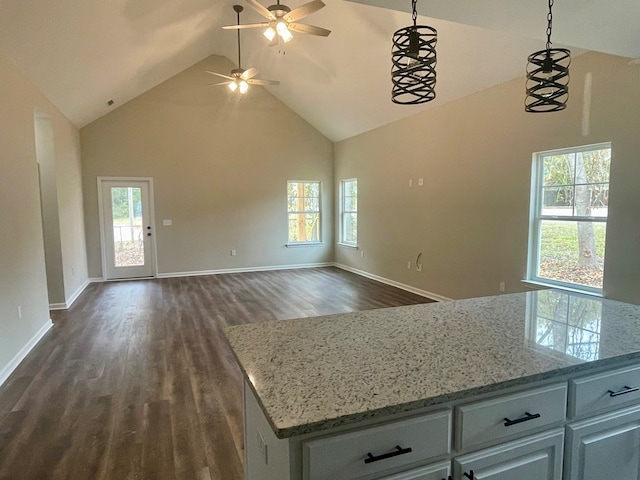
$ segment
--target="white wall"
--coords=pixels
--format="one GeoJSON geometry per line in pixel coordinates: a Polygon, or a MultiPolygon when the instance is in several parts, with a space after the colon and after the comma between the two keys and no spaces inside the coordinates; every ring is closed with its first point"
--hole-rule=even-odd
{"type": "Polygon", "coordinates": [[[336,251],[337,262],[450,298],[460,298],[498,294],[500,281],[505,281],[508,291],[522,291],[526,270],[530,186],[532,154],[539,151],[612,141],[612,155],[609,214],[604,286],[606,297],[640,304],[640,187],[640,66],[628,64],[628,59],[589,52],[572,62],[569,106],[565,111],[547,114],[528,114],[524,112],[524,78],[515,80],[338,143],[335,147],[336,188],[341,179],[358,177],[359,194],[359,244],[365,255],[361,258],[358,251],[337,246],[336,251]],[[583,108],[584,86],[588,74],[592,75],[591,103],[587,110],[583,108]],[[407,270],[407,261],[414,263],[418,252],[422,252],[423,271],[407,270]],[[424,178],[424,186],[408,188],[408,179],[424,178]],[[589,112],[588,131],[583,131],[583,121],[589,112]]]}
{"type": "MultiPolygon", "coordinates": [[[[44,248],[37,166],[34,121],[34,112],[38,111],[50,118],[56,143],[56,160],[62,169],[74,171],[79,168],[79,146],[77,129],[60,113],[7,57],[0,53],[0,103],[3,113],[0,117],[0,225],[0,384],[4,381],[32,344],[50,326],[44,255],[44,248]],[[17,313],[20,306],[22,318],[17,313]]],[[[63,236],[60,249],[73,249],[69,263],[76,266],[76,280],[69,283],[71,287],[83,284],[87,279],[85,253],[83,236],[72,241],[63,236]]],[[[83,231],[83,221],[81,216],[60,222],[60,230],[74,232],[83,231]]],[[[82,205],[78,203],[81,192],[64,192],[73,198],[75,211],[82,210],[82,205]]],[[[72,184],[57,177],[57,189],[74,188],[72,184]]]]}
{"type": "Polygon", "coordinates": [[[102,277],[96,178],[100,176],[150,177],[154,178],[156,237],[159,275],[167,275],[218,270],[324,263],[333,260],[333,144],[310,125],[262,87],[253,86],[240,101],[225,86],[209,87],[205,85],[219,81],[204,71],[229,72],[234,66],[223,57],[211,56],[81,129],[84,191],[90,276],[102,277]],[[287,248],[286,180],[320,180],[323,184],[323,246],[287,248]],[[162,219],[172,219],[172,226],[162,226],[162,219]],[[230,249],[237,250],[237,256],[230,256],[230,249]]]}

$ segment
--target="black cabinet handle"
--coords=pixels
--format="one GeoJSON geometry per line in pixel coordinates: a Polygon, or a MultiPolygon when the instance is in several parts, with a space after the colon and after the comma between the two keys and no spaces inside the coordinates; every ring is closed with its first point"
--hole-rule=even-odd
{"type": "Polygon", "coordinates": [[[511,419],[505,417],[504,420],[504,426],[506,427],[521,423],[535,419],[539,418],[542,416],[539,414],[532,414],[528,412],[525,412],[525,416],[522,417],[515,420],[509,420],[511,419]]]}
{"type": "Polygon", "coordinates": [[[384,454],[378,456],[374,456],[371,452],[367,453],[367,458],[364,459],[364,463],[367,464],[386,459],[401,455],[411,453],[413,448],[406,448],[404,449],[399,446],[396,446],[394,451],[384,454]]]}
{"type": "Polygon", "coordinates": [[[622,389],[616,392],[611,390],[608,390],[609,395],[610,397],[614,397],[628,393],[635,392],[639,390],[640,390],[640,387],[634,387],[624,386],[622,389]]]}
{"type": "Polygon", "coordinates": [[[474,471],[472,470],[471,469],[469,473],[464,472],[463,475],[470,480],[475,480],[474,471]]]}

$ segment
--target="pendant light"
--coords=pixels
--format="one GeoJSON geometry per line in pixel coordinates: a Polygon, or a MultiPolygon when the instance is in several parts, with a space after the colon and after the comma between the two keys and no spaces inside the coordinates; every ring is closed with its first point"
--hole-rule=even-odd
{"type": "Polygon", "coordinates": [[[548,20],[546,49],[531,54],[528,58],[526,88],[525,111],[536,113],[553,112],[560,111],[566,108],[568,99],[569,67],[571,61],[569,49],[551,48],[552,18],[552,8],[555,0],[549,0],[547,20],[548,20]]]}
{"type": "Polygon", "coordinates": [[[412,0],[412,15],[413,25],[396,31],[393,36],[392,57],[392,102],[399,104],[420,104],[433,100],[435,96],[436,73],[435,69],[437,61],[436,55],[437,31],[433,27],[416,25],[417,17],[417,12],[416,8],[417,0],[412,0]]]}

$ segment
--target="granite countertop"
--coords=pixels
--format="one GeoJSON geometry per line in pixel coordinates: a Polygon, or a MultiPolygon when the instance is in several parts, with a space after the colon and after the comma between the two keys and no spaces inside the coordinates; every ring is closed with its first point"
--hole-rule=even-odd
{"type": "Polygon", "coordinates": [[[225,333],[240,366],[251,385],[276,435],[281,438],[324,430],[374,417],[409,411],[471,396],[628,360],[640,359],[640,306],[551,290],[540,291],[382,309],[342,314],[227,327],[225,333]]]}

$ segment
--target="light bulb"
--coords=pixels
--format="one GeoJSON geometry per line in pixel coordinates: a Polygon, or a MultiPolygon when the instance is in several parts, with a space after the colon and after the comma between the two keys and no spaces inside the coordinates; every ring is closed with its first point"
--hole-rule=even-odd
{"type": "Polygon", "coordinates": [[[263,33],[263,34],[269,41],[270,42],[272,41],[276,34],[276,32],[270,25],[263,33]]]}
{"type": "Polygon", "coordinates": [[[239,84],[239,90],[241,94],[242,94],[246,93],[249,87],[248,83],[246,81],[242,80],[241,80],[239,84]]]}
{"type": "Polygon", "coordinates": [[[229,89],[233,92],[235,92],[238,87],[236,81],[234,81],[228,84],[229,89]]]}
{"type": "Polygon", "coordinates": [[[283,21],[279,21],[276,25],[276,28],[277,32],[285,43],[290,41],[293,37],[293,36],[289,30],[288,27],[287,23],[283,21]]]}
{"type": "Polygon", "coordinates": [[[420,63],[420,61],[416,58],[411,56],[407,56],[406,59],[406,67],[408,68],[412,68],[419,65],[420,63]]]}

